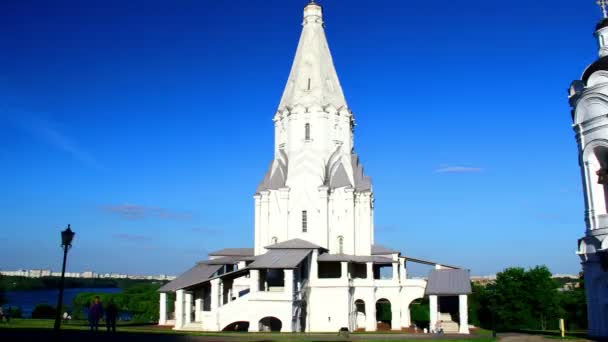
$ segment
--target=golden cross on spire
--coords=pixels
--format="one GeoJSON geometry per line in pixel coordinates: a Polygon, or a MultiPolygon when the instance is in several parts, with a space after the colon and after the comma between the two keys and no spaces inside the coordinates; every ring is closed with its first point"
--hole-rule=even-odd
{"type": "Polygon", "coordinates": [[[608,0],[598,0],[597,3],[602,9],[604,18],[608,18],[608,9],[607,11],[608,4],[608,0]]]}

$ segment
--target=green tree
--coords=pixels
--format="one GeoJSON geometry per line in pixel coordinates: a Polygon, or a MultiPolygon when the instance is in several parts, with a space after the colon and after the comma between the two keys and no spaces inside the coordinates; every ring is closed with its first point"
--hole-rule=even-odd
{"type": "Polygon", "coordinates": [[[567,330],[577,329],[584,330],[587,328],[587,307],[583,273],[579,273],[579,278],[575,285],[574,289],[570,291],[564,291],[559,293],[559,305],[563,311],[563,317],[565,320],[567,330]]]}
{"type": "Polygon", "coordinates": [[[498,328],[503,329],[521,328],[530,327],[533,321],[531,309],[528,300],[529,298],[526,286],[527,281],[526,276],[526,271],[522,268],[517,267],[515,268],[508,268],[497,274],[496,282],[489,289],[492,293],[491,306],[495,306],[496,319],[498,328]]]}
{"type": "Polygon", "coordinates": [[[126,312],[131,314],[134,321],[143,322],[154,322],[158,320],[159,316],[159,310],[158,289],[161,284],[147,284],[138,284],[130,286],[124,289],[122,293],[117,294],[97,293],[79,293],[74,300],[73,305],[74,309],[72,313],[73,317],[78,318],[86,318],[85,314],[92,302],[95,296],[99,296],[103,304],[108,302],[111,297],[120,312],[126,312]]]}
{"type": "Polygon", "coordinates": [[[543,330],[547,329],[548,321],[554,325],[563,314],[563,310],[559,306],[559,301],[557,289],[557,284],[552,278],[552,274],[546,266],[537,266],[525,272],[525,286],[530,312],[536,322],[538,327],[543,330]]]}

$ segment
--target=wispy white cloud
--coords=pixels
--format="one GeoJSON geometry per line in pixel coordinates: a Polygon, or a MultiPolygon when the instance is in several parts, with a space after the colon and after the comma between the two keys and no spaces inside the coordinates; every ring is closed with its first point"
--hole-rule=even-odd
{"type": "Polygon", "coordinates": [[[74,140],[63,133],[59,127],[58,123],[40,116],[29,113],[10,111],[0,108],[0,115],[6,118],[17,127],[34,137],[55,148],[69,154],[75,159],[88,166],[96,168],[101,168],[101,166],[95,158],[85,149],[74,140]]]}
{"type": "Polygon", "coordinates": [[[478,173],[483,171],[483,169],[478,167],[455,166],[442,166],[434,170],[437,173],[478,173]]]}
{"type": "Polygon", "coordinates": [[[187,220],[192,218],[192,214],[185,212],[176,212],[163,208],[146,206],[134,204],[123,204],[121,205],[105,205],[100,207],[101,210],[107,213],[115,215],[128,220],[137,220],[147,218],[156,218],[176,220],[187,220]]]}

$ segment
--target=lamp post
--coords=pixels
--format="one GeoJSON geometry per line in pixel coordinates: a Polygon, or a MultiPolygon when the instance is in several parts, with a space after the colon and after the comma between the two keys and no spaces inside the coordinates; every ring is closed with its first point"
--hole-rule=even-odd
{"type": "Polygon", "coordinates": [[[63,257],[62,271],[59,286],[59,291],[58,302],[56,310],[56,314],[54,328],[54,333],[56,338],[58,339],[59,335],[61,320],[61,315],[63,298],[65,274],[67,255],[69,248],[71,248],[72,243],[75,233],[71,229],[68,223],[67,229],[61,232],[62,246],[64,252],[63,257]]]}

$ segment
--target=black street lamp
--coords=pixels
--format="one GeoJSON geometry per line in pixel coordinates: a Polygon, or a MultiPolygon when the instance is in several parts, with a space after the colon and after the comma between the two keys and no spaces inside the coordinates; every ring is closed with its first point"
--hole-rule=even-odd
{"type": "Polygon", "coordinates": [[[59,290],[58,303],[56,309],[56,314],[54,328],[55,337],[58,339],[59,335],[61,320],[61,315],[63,298],[65,274],[67,255],[69,248],[71,248],[72,243],[75,233],[71,229],[68,223],[67,229],[61,232],[62,246],[64,250],[63,259],[62,270],[61,277],[59,285],[59,290]]]}

